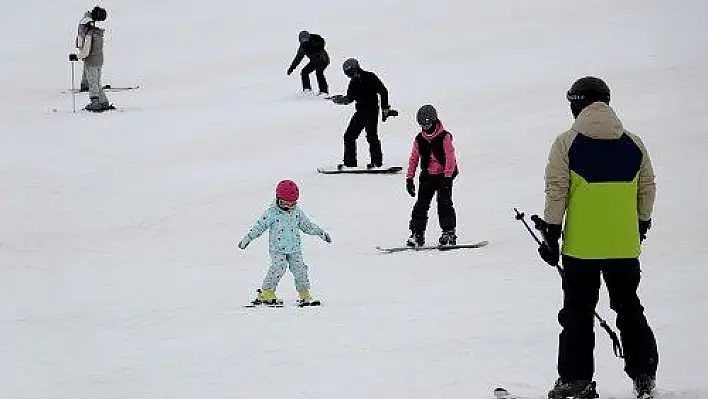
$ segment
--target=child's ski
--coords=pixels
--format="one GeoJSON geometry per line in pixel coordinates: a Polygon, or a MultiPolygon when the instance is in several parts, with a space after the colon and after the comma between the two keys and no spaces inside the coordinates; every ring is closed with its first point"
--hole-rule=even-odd
{"type": "Polygon", "coordinates": [[[321,306],[321,302],[318,300],[313,300],[309,302],[297,302],[297,306],[300,307],[308,307],[321,306]]]}
{"type": "Polygon", "coordinates": [[[273,304],[257,303],[252,302],[244,306],[244,307],[249,308],[266,307],[273,308],[281,308],[285,306],[282,302],[273,304]]]}
{"type": "MultiPolygon", "coordinates": [[[[269,304],[261,303],[254,303],[252,302],[243,306],[246,308],[269,307],[276,308],[281,308],[285,307],[284,303],[269,304]]],[[[296,302],[295,305],[300,308],[307,307],[316,307],[321,306],[321,301],[315,300],[310,302],[304,303],[296,302]]]]}

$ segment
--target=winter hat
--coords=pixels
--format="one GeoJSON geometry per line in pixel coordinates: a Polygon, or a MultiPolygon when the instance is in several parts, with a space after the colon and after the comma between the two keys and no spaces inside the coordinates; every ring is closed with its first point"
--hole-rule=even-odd
{"type": "Polygon", "coordinates": [[[107,13],[105,9],[101,7],[97,6],[92,9],[91,14],[91,18],[95,21],[105,21],[107,16],[107,13]]]}

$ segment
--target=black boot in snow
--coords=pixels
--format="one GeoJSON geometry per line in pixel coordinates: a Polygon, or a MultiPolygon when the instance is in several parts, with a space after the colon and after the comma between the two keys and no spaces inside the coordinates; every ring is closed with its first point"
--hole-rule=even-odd
{"type": "Polygon", "coordinates": [[[548,399],[565,399],[569,398],[580,399],[594,399],[599,397],[596,391],[596,384],[594,381],[586,380],[580,380],[565,382],[559,378],[556,382],[552,390],[548,394],[548,399]]]}
{"type": "Polygon", "coordinates": [[[456,241],[457,237],[453,228],[452,230],[450,230],[444,231],[439,239],[439,245],[441,246],[452,245],[456,245],[456,241]]]}
{"type": "Polygon", "coordinates": [[[410,236],[407,240],[406,242],[406,246],[411,247],[419,247],[423,246],[425,242],[424,233],[422,232],[412,232],[410,236]]]}
{"type": "Polygon", "coordinates": [[[647,374],[641,374],[633,379],[634,390],[637,398],[649,398],[653,395],[655,387],[655,377],[647,374]]]}
{"type": "Polygon", "coordinates": [[[87,105],[86,104],[85,110],[92,112],[102,112],[115,109],[115,106],[107,102],[99,102],[97,97],[92,97],[90,98],[91,102],[87,105]]]}

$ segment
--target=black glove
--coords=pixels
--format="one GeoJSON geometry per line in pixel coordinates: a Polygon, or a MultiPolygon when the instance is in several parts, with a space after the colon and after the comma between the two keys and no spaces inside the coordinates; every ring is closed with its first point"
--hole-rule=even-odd
{"type": "Polygon", "coordinates": [[[545,227],[541,229],[542,236],[544,237],[544,242],[539,246],[538,251],[542,259],[548,264],[552,266],[557,266],[560,259],[560,254],[559,241],[562,229],[561,225],[549,224],[545,224],[545,227]]]}
{"type": "Polygon", "coordinates": [[[411,197],[415,197],[416,193],[415,190],[415,186],[414,182],[412,178],[408,178],[407,180],[406,178],[406,189],[407,191],[411,197]]]}
{"type": "Polygon", "coordinates": [[[69,54],[69,61],[78,61],[78,58],[76,54],[72,53],[73,54],[69,54]]]}
{"type": "Polygon", "coordinates": [[[640,242],[641,242],[646,239],[646,235],[648,231],[651,227],[651,219],[650,219],[646,221],[639,220],[639,228],[640,242]]]}
{"type": "Polygon", "coordinates": [[[287,74],[288,76],[291,75],[294,70],[294,68],[290,67],[289,67],[287,71],[287,74]]]}
{"type": "Polygon", "coordinates": [[[397,111],[393,109],[387,108],[382,110],[382,122],[384,122],[388,119],[386,118],[398,116],[398,111],[397,111]]]}

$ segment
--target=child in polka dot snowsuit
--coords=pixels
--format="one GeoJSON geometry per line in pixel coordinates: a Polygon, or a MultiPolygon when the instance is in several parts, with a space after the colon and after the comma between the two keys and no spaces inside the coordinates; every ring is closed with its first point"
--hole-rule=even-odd
{"type": "Polygon", "coordinates": [[[268,304],[281,303],[275,293],[278,284],[289,265],[294,278],[301,303],[308,303],[313,300],[309,292],[310,286],[307,266],[303,260],[301,245],[300,230],[309,235],[317,235],[329,244],[331,239],[328,233],[311,221],[297,205],[299,190],[296,184],[290,180],[283,180],[276,186],[276,199],[268,208],[263,215],[245,235],[238,245],[243,250],[253,240],[269,229],[269,250],[271,258],[271,265],[263,282],[262,287],[254,304],[266,303],[268,304]]]}

